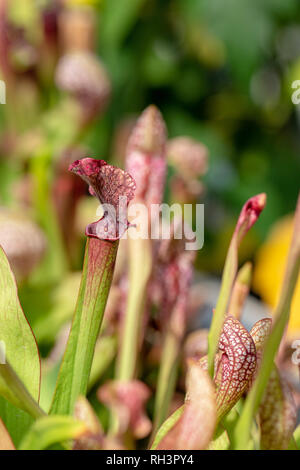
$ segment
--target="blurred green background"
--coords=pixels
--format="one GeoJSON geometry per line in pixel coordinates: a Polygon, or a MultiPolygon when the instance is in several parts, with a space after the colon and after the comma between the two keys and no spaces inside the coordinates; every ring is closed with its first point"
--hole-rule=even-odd
{"type": "MultiPolygon", "coordinates": [[[[202,269],[220,273],[233,223],[242,205],[250,196],[263,191],[268,195],[268,206],[248,242],[247,257],[264,238],[273,222],[294,209],[299,188],[300,160],[299,115],[297,107],[291,101],[292,81],[300,78],[300,4],[295,0],[84,0],[56,1],[10,0],[7,14],[10,30],[8,44],[4,40],[6,27],[2,19],[1,71],[7,85],[7,105],[1,105],[0,196],[3,205],[12,205],[15,196],[13,183],[28,171],[35,172],[42,188],[51,181],[51,175],[43,173],[41,164],[31,164],[34,154],[46,165],[74,142],[88,149],[91,155],[124,165],[122,151],[130,122],[150,103],[156,104],[161,110],[166,121],[170,137],[182,135],[190,136],[204,143],[210,151],[209,170],[204,179],[206,190],[201,200],[205,205],[206,247],[200,255],[202,269]],[[61,9],[89,9],[95,22],[94,51],[107,69],[112,89],[107,108],[94,117],[85,128],[75,132],[73,113],[62,106],[62,93],[55,84],[55,69],[62,52],[58,28],[61,9]]],[[[39,211],[47,211],[45,200],[39,195],[39,211]]]]}
{"type": "MultiPolygon", "coordinates": [[[[166,120],[170,136],[189,135],[205,143],[210,150],[210,169],[206,178],[208,204],[219,207],[226,220],[233,212],[235,216],[246,199],[256,193],[264,191],[268,193],[268,205],[260,227],[262,237],[269,224],[287,212],[293,211],[299,187],[300,173],[299,129],[297,119],[297,111],[291,101],[291,81],[300,77],[300,4],[294,0],[213,0],[133,1],[111,0],[105,3],[99,17],[100,23],[98,45],[99,54],[107,65],[113,84],[112,102],[104,121],[99,124],[104,137],[100,145],[96,136],[99,152],[106,155],[110,148],[112,130],[126,114],[138,112],[153,101],[160,107],[166,120]]],[[[217,231],[224,223],[224,218],[215,221],[217,231]]]]}

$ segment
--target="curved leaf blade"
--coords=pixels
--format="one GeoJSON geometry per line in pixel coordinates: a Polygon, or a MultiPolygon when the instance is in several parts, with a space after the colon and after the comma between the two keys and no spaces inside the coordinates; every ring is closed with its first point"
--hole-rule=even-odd
{"type": "MultiPolygon", "coordinates": [[[[9,363],[12,368],[33,398],[37,401],[39,400],[40,384],[40,378],[41,374],[39,353],[34,335],[21,307],[18,297],[16,282],[7,258],[2,248],[0,246],[0,340],[5,346],[5,362],[9,363]]],[[[4,390],[0,384],[0,393],[2,396],[4,390]]],[[[6,368],[5,363],[1,367],[6,368]]]]}
{"type": "Polygon", "coordinates": [[[87,431],[85,423],[77,420],[70,416],[64,416],[54,415],[52,416],[42,417],[35,422],[23,439],[19,448],[21,450],[42,450],[48,448],[54,444],[73,439],[77,439],[87,431]]]}

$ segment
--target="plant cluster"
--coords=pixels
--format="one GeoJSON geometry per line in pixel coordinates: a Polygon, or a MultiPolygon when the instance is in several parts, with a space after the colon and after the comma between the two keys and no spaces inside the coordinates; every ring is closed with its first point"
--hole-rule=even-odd
{"type": "Polygon", "coordinates": [[[268,42],[272,31],[297,9],[290,0],[280,6],[276,0],[254,1],[241,11],[234,0],[219,25],[216,13],[222,2],[174,1],[76,0],[32,1],[0,0],[0,74],[6,85],[6,104],[1,106],[0,187],[0,449],[42,450],[165,449],[300,449],[300,429],[296,418],[300,404],[298,355],[292,348],[290,330],[299,331],[297,304],[292,306],[292,323],[289,319],[292,300],[299,276],[300,260],[300,199],[284,243],[289,250],[282,279],[271,277],[277,260],[276,244],[265,250],[255,280],[256,290],[273,305],[273,317],[262,318],[246,329],[242,316],[252,280],[251,249],[259,242],[253,236],[250,250],[242,252],[244,238],[260,218],[263,233],[273,219],[290,210],[298,183],[299,168],[288,132],[275,136],[274,130],[287,127],[292,104],[278,94],[278,81],[294,74],[298,67],[295,55],[287,55],[286,44],[297,44],[297,31],[282,30],[274,60],[282,69],[257,70],[262,54],[255,27],[259,20],[268,42]],[[196,326],[205,300],[196,269],[215,271],[225,261],[217,298],[209,313],[210,330],[196,326]],[[208,235],[206,255],[186,248],[198,235],[192,210],[184,219],[186,205],[194,209],[206,198],[208,235]],[[242,208],[227,243],[224,236],[224,205],[242,208]],[[237,152],[250,145],[249,153],[242,151],[235,183],[228,142],[234,138],[237,152]],[[240,61],[233,43],[232,10],[243,30],[240,61]],[[273,134],[261,136],[260,151],[249,142],[262,123],[273,134]],[[137,119],[127,114],[152,101],[159,102],[168,126],[157,107],[150,104],[137,119]],[[165,202],[174,205],[168,221],[162,211],[151,212],[165,202]],[[268,198],[271,208],[270,221],[265,213],[266,197],[262,175],[266,175],[268,198]],[[265,90],[264,77],[270,77],[275,87],[265,90]],[[285,173],[287,147],[291,153],[289,172],[285,173]],[[219,77],[225,77],[226,86],[219,90],[219,77]],[[265,163],[269,154],[273,157],[270,170],[265,163]],[[98,12],[103,22],[97,30],[96,17],[98,12]],[[141,215],[135,218],[134,209],[140,207],[141,215]],[[252,91],[245,101],[245,89],[252,91]],[[184,66],[185,80],[179,75],[184,66]]]}
{"type": "MultiPolygon", "coordinates": [[[[260,319],[248,332],[239,320],[249,289],[249,264],[238,270],[238,251],[243,238],[255,223],[266,204],[265,193],[250,198],[242,209],[232,236],[225,263],[219,296],[208,334],[202,330],[193,332],[193,342],[187,334],[188,319],[193,315],[190,299],[195,253],[185,249],[184,240],[176,235],[179,220],[175,213],[169,239],[122,237],[126,231],[138,232],[138,227],[126,220],[127,206],[123,207],[123,215],[118,207],[118,197],[126,197],[127,205],[137,200],[149,207],[162,201],[166,174],[166,127],[157,107],[151,106],[143,112],[133,129],[127,145],[126,164],[129,173],[98,159],[84,158],[71,163],[69,170],[88,184],[91,195],[97,198],[104,209],[100,219],[86,226],[86,247],[77,303],[66,341],[60,339],[50,374],[58,368],[50,406],[39,405],[40,388],[45,377],[41,379],[39,354],[34,335],[20,306],[15,281],[5,254],[1,249],[1,339],[6,347],[5,363],[0,366],[0,392],[7,406],[2,405],[1,444],[3,448],[13,448],[17,421],[20,435],[17,447],[21,449],[43,449],[55,446],[77,449],[133,449],[137,446],[155,449],[240,449],[251,448],[278,449],[297,448],[300,440],[296,428],[297,408],[289,384],[274,362],[288,322],[290,306],[299,271],[300,261],[299,229],[300,225],[300,207],[298,201],[294,223],[294,233],[287,262],[285,275],[273,322],[270,318],[260,319]],[[93,387],[96,391],[95,397],[107,411],[102,420],[87,398],[93,387]],[[117,218],[113,217],[108,207],[116,207],[117,218]],[[118,249],[119,255],[116,270],[115,266],[118,249]],[[23,410],[21,423],[19,409],[23,410]]],[[[186,153],[195,161],[203,156],[201,145],[197,152],[186,153]]],[[[147,221],[149,228],[154,222],[149,216],[147,221]]],[[[178,153],[182,152],[180,141],[178,153]]],[[[188,170],[190,161],[184,166],[188,170]]]]}

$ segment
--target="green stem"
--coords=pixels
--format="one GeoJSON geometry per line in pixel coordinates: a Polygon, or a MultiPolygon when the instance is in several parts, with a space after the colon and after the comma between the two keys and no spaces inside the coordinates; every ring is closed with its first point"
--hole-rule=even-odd
{"type": "Polygon", "coordinates": [[[154,414],[154,419],[153,436],[164,421],[166,419],[170,403],[174,390],[176,381],[178,360],[179,345],[177,336],[170,329],[166,333],[162,354],[158,377],[157,388],[155,399],[154,414]]]}
{"type": "Polygon", "coordinates": [[[219,339],[220,335],[226,315],[226,311],[230,298],[237,271],[238,263],[238,246],[236,238],[234,237],[231,242],[226,259],[222,278],[221,287],[215,311],[213,315],[212,321],[208,337],[208,370],[212,378],[214,374],[214,358],[218,348],[219,339]]]}
{"type": "Polygon", "coordinates": [[[151,271],[152,264],[151,259],[152,254],[150,240],[138,239],[136,240],[128,239],[129,247],[130,260],[129,277],[129,291],[125,318],[124,331],[120,350],[117,377],[120,380],[127,381],[131,380],[135,377],[140,338],[140,332],[141,322],[145,307],[145,303],[146,291],[151,271]]]}
{"type": "Polygon", "coordinates": [[[112,280],[118,245],[118,241],[105,241],[94,238],[88,238],[86,248],[82,277],[77,304],[66,349],[60,369],[50,414],[72,414],[75,402],[79,395],[86,395],[96,342],[99,332],[112,280]]]}
{"type": "Polygon", "coordinates": [[[8,387],[12,396],[13,396],[16,401],[16,405],[21,407],[25,411],[31,415],[32,417],[36,419],[42,416],[45,416],[45,412],[40,408],[38,404],[33,398],[23,383],[10,365],[8,363],[0,365],[0,375],[2,380],[4,380],[8,387]]]}
{"type": "Polygon", "coordinates": [[[239,320],[241,316],[244,305],[250,289],[252,276],[252,267],[251,263],[247,262],[242,267],[238,272],[236,279],[233,286],[232,293],[229,304],[228,311],[232,316],[239,320]]]}

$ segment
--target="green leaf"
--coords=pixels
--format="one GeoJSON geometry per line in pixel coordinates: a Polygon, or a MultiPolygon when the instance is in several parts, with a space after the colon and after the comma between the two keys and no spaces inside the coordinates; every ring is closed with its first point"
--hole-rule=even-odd
{"type": "Polygon", "coordinates": [[[54,444],[78,438],[87,431],[86,425],[82,422],[75,419],[69,416],[48,416],[41,418],[35,422],[29,431],[24,437],[19,448],[21,450],[42,450],[48,448],[54,444]]]}
{"type": "Polygon", "coordinates": [[[0,247],[0,341],[3,341],[5,348],[5,354],[6,360],[13,369],[29,392],[36,401],[39,401],[40,381],[40,360],[37,346],[34,335],[26,318],[22,310],[18,297],[16,283],[8,261],[4,251],[0,247]]]}
{"type": "Polygon", "coordinates": [[[33,424],[34,420],[29,414],[18,408],[13,405],[4,398],[0,397],[0,415],[13,441],[15,446],[18,447],[24,435],[29,429],[32,424],[33,424]]]}
{"type": "MultiPolygon", "coordinates": [[[[4,350],[6,363],[1,365],[0,394],[12,403],[28,411],[28,403],[25,405],[21,398],[13,394],[11,379],[15,386],[22,390],[24,400],[28,399],[32,405],[36,409],[39,398],[40,384],[40,360],[37,345],[33,333],[23,312],[18,297],[16,283],[8,261],[4,251],[0,247],[0,340],[4,350]]],[[[19,431],[27,426],[30,420],[14,406],[6,406],[4,401],[1,398],[0,405],[0,413],[11,434],[11,428],[10,423],[17,422],[19,431]]]]}
{"type": "Polygon", "coordinates": [[[118,241],[114,242],[100,240],[95,238],[88,238],[86,248],[82,277],[76,308],[66,349],[60,368],[50,414],[72,414],[75,402],[79,395],[86,395],[95,346],[101,324],[112,279],[118,246],[118,241]]]}
{"type": "Polygon", "coordinates": [[[230,442],[227,431],[225,430],[223,426],[219,426],[212,441],[211,442],[208,447],[208,450],[228,450],[230,446],[230,442]]]}
{"type": "Polygon", "coordinates": [[[35,418],[36,418],[44,414],[36,401],[32,397],[20,379],[12,368],[8,362],[5,364],[0,364],[0,391],[3,397],[7,399],[10,403],[21,409],[22,409],[35,418]]]}

